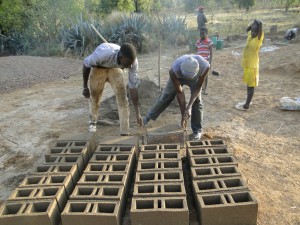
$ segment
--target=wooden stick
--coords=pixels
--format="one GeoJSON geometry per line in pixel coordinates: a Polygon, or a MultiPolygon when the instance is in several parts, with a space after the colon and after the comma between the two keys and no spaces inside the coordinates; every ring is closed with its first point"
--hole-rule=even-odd
{"type": "Polygon", "coordinates": [[[103,42],[107,43],[107,42],[103,36],[102,36],[94,26],[92,23],[91,26],[93,29],[101,39],[103,42]]]}

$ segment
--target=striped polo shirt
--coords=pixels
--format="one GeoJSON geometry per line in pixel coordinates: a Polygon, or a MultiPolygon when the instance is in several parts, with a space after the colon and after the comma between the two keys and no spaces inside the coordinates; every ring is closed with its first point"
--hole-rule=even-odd
{"type": "Polygon", "coordinates": [[[197,42],[196,44],[197,50],[197,54],[201,55],[201,56],[209,62],[210,56],[210,49],[213,45],[213,44],[212,40],[207,37],[206,39],[202,40],[201,41],[201,37],[197,42]]]}

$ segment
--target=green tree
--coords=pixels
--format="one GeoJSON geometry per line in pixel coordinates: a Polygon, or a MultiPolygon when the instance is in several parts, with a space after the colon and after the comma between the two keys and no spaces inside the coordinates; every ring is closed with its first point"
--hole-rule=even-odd
{"type": "MultiPolygon", "coordinates": [[[[284,4],[285,9],[286,13],[290,7],[291,6],[295,3],[297,2],[297,0],[281,0],[281,3],[284,4]]],[[[298,1],[299,3],[300,1],[298,0],[298,1]]]]}
{"type": "Polygon", "coordinates": [[[250,8],[251,7],[255,5],[255,0],[235,0],[235,2],[241,10],[243,7],[248,12],[250,8]]]}

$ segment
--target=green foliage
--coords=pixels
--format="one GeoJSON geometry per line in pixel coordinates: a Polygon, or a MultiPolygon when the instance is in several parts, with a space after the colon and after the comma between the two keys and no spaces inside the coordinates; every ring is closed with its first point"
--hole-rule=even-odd
{"type": "Polygon", "coordinates": [[[250,7],[253,7],[255,4],[255,0],[235,0],[234,2],[237,4],[240,9],[246,9],[246,11],[249,11],[250,7]]]}

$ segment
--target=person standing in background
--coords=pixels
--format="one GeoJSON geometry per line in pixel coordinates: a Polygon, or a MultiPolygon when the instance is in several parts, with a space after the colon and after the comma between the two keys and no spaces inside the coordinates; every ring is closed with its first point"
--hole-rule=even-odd
{"type": "Polygon", "coordinates": [[[264,34],[262,30],[262,21],[255,19],[251,21],[246,30],[248,32],[248,36],[247,40],[246,45],[243,51],[242,66],[244,68],[243,81],[247,86],[247,95],[246,102],[239,102],[235,107],[239,110],[248,110],[252,100],[254,93],[254,87],[258,86],[259,78],[259,52],[264,38],[264,34]]]}
{"type": "Polygon", "coordinates": [[[201,30],[201,28],[206,27],[207,19],[203,11],[204,11],[204,7],[203,6],[199,6],[198,9],[197,22],[199,33],[201,30]]]}

